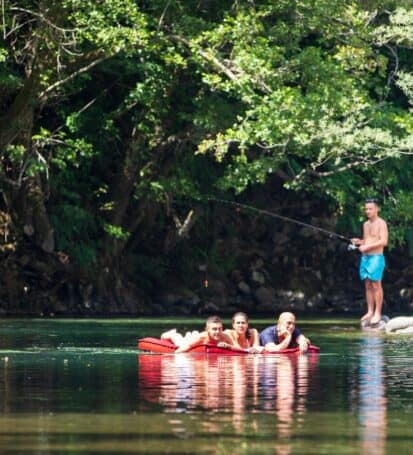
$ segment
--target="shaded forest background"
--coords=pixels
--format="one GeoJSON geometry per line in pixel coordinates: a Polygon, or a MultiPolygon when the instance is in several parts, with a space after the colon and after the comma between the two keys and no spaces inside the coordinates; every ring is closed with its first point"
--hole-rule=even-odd
{"type": "Polygon", "coordinates": [[[290,308],[296,311],[363,311],[363,291],[357,275],[358,255],[334,237],[226,202],[235,201],[309,223],[348,237],[360,236],[364,197],[377,196],[392,236],[384,285],[388,312],[409,312],[413,299],[413,159],[413,9],[410,1],[284,0],[275,1],[193,0],[18,0],[0,0],[0,311],[4,314],[185,314],[228,313],[240,309],[255,315],[290,308]]]}

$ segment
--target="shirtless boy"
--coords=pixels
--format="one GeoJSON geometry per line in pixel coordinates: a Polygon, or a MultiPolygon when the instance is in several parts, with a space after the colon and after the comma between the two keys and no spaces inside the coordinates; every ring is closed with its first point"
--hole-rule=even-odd
{"type": "Polygon", "coordinates": [[[221,319],[217,316],[210,316],[206,322],[205,331],[201,332],[195,332],[188,334],[184,337],[174,329],[164,333],[161,335],[161,339],[169,339],[178,347],[175,351],[175,353],[187,352],[189,350],[193,347],[202,344],[212,344],[218,346],[218,347],[229,348],[234,345],[233,341],[227,334],[223,333],[223,324],[221,319]]]}
{"type": "Polygon", "coordinates": [[[377,200],[368,198],[365,202],[365,212],[367,220],[363,225],[363,239],[355,238],[351,239],[352,243],[357,246],[362,255],[359,269],[360,279],[365,281],[365,293],[367,305],[367,313],[361,318],[361,322],[367,322],[371,325],[375,325],[379,323],[382,315],[383,297],[382,278],[385,266],[385,260],[383,252],[388,243],[388,230],[386,222],[378,216],[379,208],[377,200]]]}
{"type": "Polygon", "coordinates": [[[276,352],[284,349],[298,346],[301,352],[307,352],[310,345],[310,340],[305,337],[295,325],[295,315],[290,312],[282,312],[279,317],[276,325],[267,328],[260,333],[260,342],[267,352],[276,352]]]}

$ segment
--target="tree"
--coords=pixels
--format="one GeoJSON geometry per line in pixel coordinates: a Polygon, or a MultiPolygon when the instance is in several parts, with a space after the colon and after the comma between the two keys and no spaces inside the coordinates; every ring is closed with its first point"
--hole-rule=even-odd
{"type": "MultiPolygon", "coordinates": [[[[0,176],[3,186],[4,201],[16,226],[22,225],[26,235],[33,236],[44,250],[50,252],[54,251],[54,235],[45,206],[47,187],[44,177],[49,165],[49,159],[43,152],[60,141],[59,132],[62,125],[54,125],[55,131],[44,128],[38,120],[48,106],[61,100],[66,96],[64,89],[92,69],[114,55],[143,44],[147,39],[144,19],[132,2],[109,1],[101,3],[71,0],[61,2],[28,0],[17,2],[5,2],[3,7],[1,53],[4,65],[1,83],[7,90],[2,91],[0,126],[0,149],[3,165],[0,176]]],[[[70,88],[75,89],[76,85],[72,84],[70,88]]]]}
{"type": "Polygon", "coordinates": [[[239,5],[227,14],[221,24],[191,41],[191,48],[205,71],[205,82],[218,91],[232,94],[243,105],[234,124],[201,142],[198,153],[213,152],[215,158],[225,166],[225,175],[221,182],[222,188],[242,192],[250,185],[265,182],[269,174],[276,174],[285,181],[285,188],[310,189],[334,199],[342,210],[372,191],[381,193],[390,201],[397,200],[401,189],[397,180],[401,167],[410,170],[412,149],[412,114],[405,104],[411,94],[410,48],[411,44],[411,10],[396,9],[389,16],[386,2],[367,2],[356,5],[352,2],[306,2],[293,3],[289,2],[261,2],[239,5]],[[211,74],[211,61],[215,67],[215,74],[211,74]]]}

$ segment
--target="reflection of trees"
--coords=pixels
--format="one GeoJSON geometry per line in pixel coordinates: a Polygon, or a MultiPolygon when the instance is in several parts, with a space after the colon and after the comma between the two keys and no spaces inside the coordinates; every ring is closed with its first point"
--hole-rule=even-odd
{"type": "Polygon", "coordinates": [[[136,407],[135,402],[131,400],[131,385],[136,390],[136,385],[133,381],[136,374],[136,367],[134,363],[130,362],[130,368],[126,368],[124,359],[89,353],[76,354],[70,353],[65,354],[57,351],[43,351],[39,351],[12,353],[8,353],[8,362],[1,358],[0,367],[0,409],[5,413],[23,412],[40,415],[51,412],[79,412],[92,409],[99,411],[109,411],[113,412],[128,406],[132,409],[136,407]]]}
{"type": "MultiPolygon", "coordinates": [[[[276,452],[280,454],[291,454],[290,442],[294,426],[303,424],[305,418],[307,394],[314,371],[318,364],[318,356],[314,355],[219,356],[213,355],[139,355],[139,390],[142,398],[147,402],[163,405],[165,412],[177,412],[203,410],[231,413],[233,429],[239,433],[245,430],[245,413],[250,415],[249,425],[255,426],[255,430],[259,432],[258,421],[250,417],[255,413],[270,413],[276,416],[277,441],[276,452]]],[[[219,430],[208,427],[208,431],[219,430]]],[[[203,425],[213,425],[210,421],[203,425]]]]}
{"type": "Polygon", "coordinates": [[[361,437],[362,451],[363,455],[381,455],[385,453],[385,445],[387,425],[387,403],[385,386],[384,382],[383,339],[379,336],[366,336],[362,341],[360,357],[359,378],[359,419],[361,426],[361,437]]]}

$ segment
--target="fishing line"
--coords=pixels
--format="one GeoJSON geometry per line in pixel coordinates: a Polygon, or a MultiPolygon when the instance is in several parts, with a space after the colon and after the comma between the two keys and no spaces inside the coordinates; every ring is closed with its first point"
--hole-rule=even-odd
{"type": "Polygon", "coordinates": [[[208,275],[208,271],[210,259],[210,243],[211,241],[210,236],[211,220],[212,218],[210,213],[210,209],[211,209],[209,201],[207,202],[206,213],[206,222],[207,240],[208,244],[206,248],[206,261],[205,265],[204,276],[203,285],[205,289],[208,288],[209,284],[208,275]]]}
{"type": "Polygon", "coordinates": [[[352,244],[351,239],[339,234],[317,226],[312,225],[308,223],[275,213],[264,209],[260,209],[249,205],[224,199],[217,198],[208,196],[207,199],[211,201],[234,206],[240,208],[252,211],[275,218],[285,221],[293,223],[297,225],[305,227],[321,233],[335,239],[340,240],[349,244],[348,249],[353,250],[357,249],[356,245],[352,244]]]}

